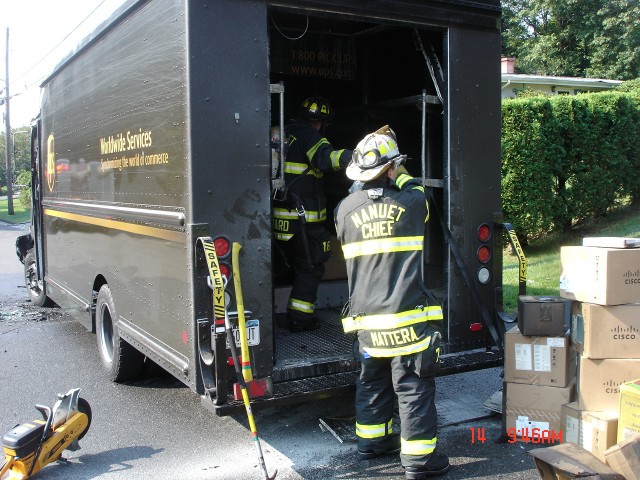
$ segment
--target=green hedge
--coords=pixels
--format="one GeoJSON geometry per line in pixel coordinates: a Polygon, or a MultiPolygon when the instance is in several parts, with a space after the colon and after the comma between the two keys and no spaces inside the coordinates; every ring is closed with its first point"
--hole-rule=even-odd
{"type": "Polygon", "coordinates": [[[640,98],[632,93],[607,92],[574,96],[541,97],[508,99],[502,101],[502,200],[505,215],[525,242],[554,231],[565,231],[586,219],[601,216],[627,202],[640,199],[640,98]]]}

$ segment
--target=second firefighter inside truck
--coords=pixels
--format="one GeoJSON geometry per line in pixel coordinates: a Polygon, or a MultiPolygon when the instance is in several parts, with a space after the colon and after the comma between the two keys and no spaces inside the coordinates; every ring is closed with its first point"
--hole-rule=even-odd
{"type": "Polygon", "coordinates": [[[275,237],[279,248],[286,256],[294,274],[291,291],[287,306],[287,317],[289,329],[293,332],[298,332],[318,329],[321,325],[320,321],[314,314],[317,290],[325,270],[324,264],[330,259],[330,235],[325,225],[327,217],[323,177],[324,172],[344,170],[351,159],[352,150],[334,149],[324,134],[327,124],[333,117],[333,111],[328,101],[321,97],[310,97],[303,102],[296,117],[284,128],[289,142],[284,166],[286,189],[285,203],[274,205],[273,213],[275,237]]]}

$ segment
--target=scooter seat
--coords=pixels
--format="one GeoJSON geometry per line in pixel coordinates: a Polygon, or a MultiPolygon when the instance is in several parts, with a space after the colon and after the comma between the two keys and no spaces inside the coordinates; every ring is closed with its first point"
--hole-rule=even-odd
{"type": "Polygon", "coordinates": [[[2,438],[2,446],[6,453],[19,458],[25,457],[34,451],[43,435],[45,424],[42,420],[36,420],[32,422],[20,424],[16,426],[10,431],[4,434],[2,438]]]}

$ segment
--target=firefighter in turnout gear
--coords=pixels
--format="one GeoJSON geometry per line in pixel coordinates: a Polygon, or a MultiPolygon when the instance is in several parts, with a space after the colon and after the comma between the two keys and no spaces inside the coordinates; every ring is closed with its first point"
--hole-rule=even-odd
{"type": "Polygon", "coordinates": [[[346,171],[348,178],[363,183],[363,188],[352,193],[338,204],[335,215],[337,233],[346,262],[349,288],[349,304],[342,321],[345,332],[357,332],[357,354],[362,368],[356,383],[356,432],[359,456],[366,459],[399,452],[407,479],[420,479],[443,474],[449,470],[448,457],[436,452],[437,414],[435,404],[435,375],[439,354],[440,333],[432,324],[443,319],[442,310],[423,283],[423,257],[425,224],[429,217],[428,203],[420,181],[410,176],[403,165],[406,156],[400,154],[394,132],[387,125],[361,140],[353,153],[353,158],[346,171]],[[394,434],[392,423],[396,394],[398,398],[401,429],[400,438],[394,434]]]}
{"type": "Polygon", "coordinates": [[[343,149],[336,150],[324,136],[324,131],[328,123],[333,117],[333,111],[327,100],[321,97],[310,97],[303,102],[297,115],[285,129],[288,140],[288,149],[284,166],[286,190],[285,202],[274,202],[273,214],[274,234],[281,250],[287,257],[294,274],[287,310],[289,327],[292,332],[320,329],[320,320],[313,315],[318,287],[325,271],[324,265],[330,258],[330,237],[325,225],[327,215],[322,172],[337,171],[345,168],[351,159],[352,151],[343,149]]]}

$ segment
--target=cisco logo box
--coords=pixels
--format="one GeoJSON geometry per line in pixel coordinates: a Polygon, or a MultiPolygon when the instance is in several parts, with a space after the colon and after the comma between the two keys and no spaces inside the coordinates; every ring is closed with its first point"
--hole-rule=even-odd
{"type": "Polygon", "coordinates": [[[610,248],[586,246],[566,246],[561,248],[561,261],[560,296],[572,300],[602,305],[619,305],[640,302],[640,248],[610,248]]]}
{"type": "Polygon", "coordinates": [[[620,388],[621,384],[640,378],[640,359],[591,359],[580,356],[578,370],[578,401],[580,409],[592,411],[605,411],[619,413],[620,405],[620,388]]]}
{"type": "Polygon", "coordinates": [[[574,349],[583,356],[592,359],[629,359],[640,358],[640,303],[610,306],[605,306],[587,303],[572,302],[571,311],[571,342],[574,349]]]}

